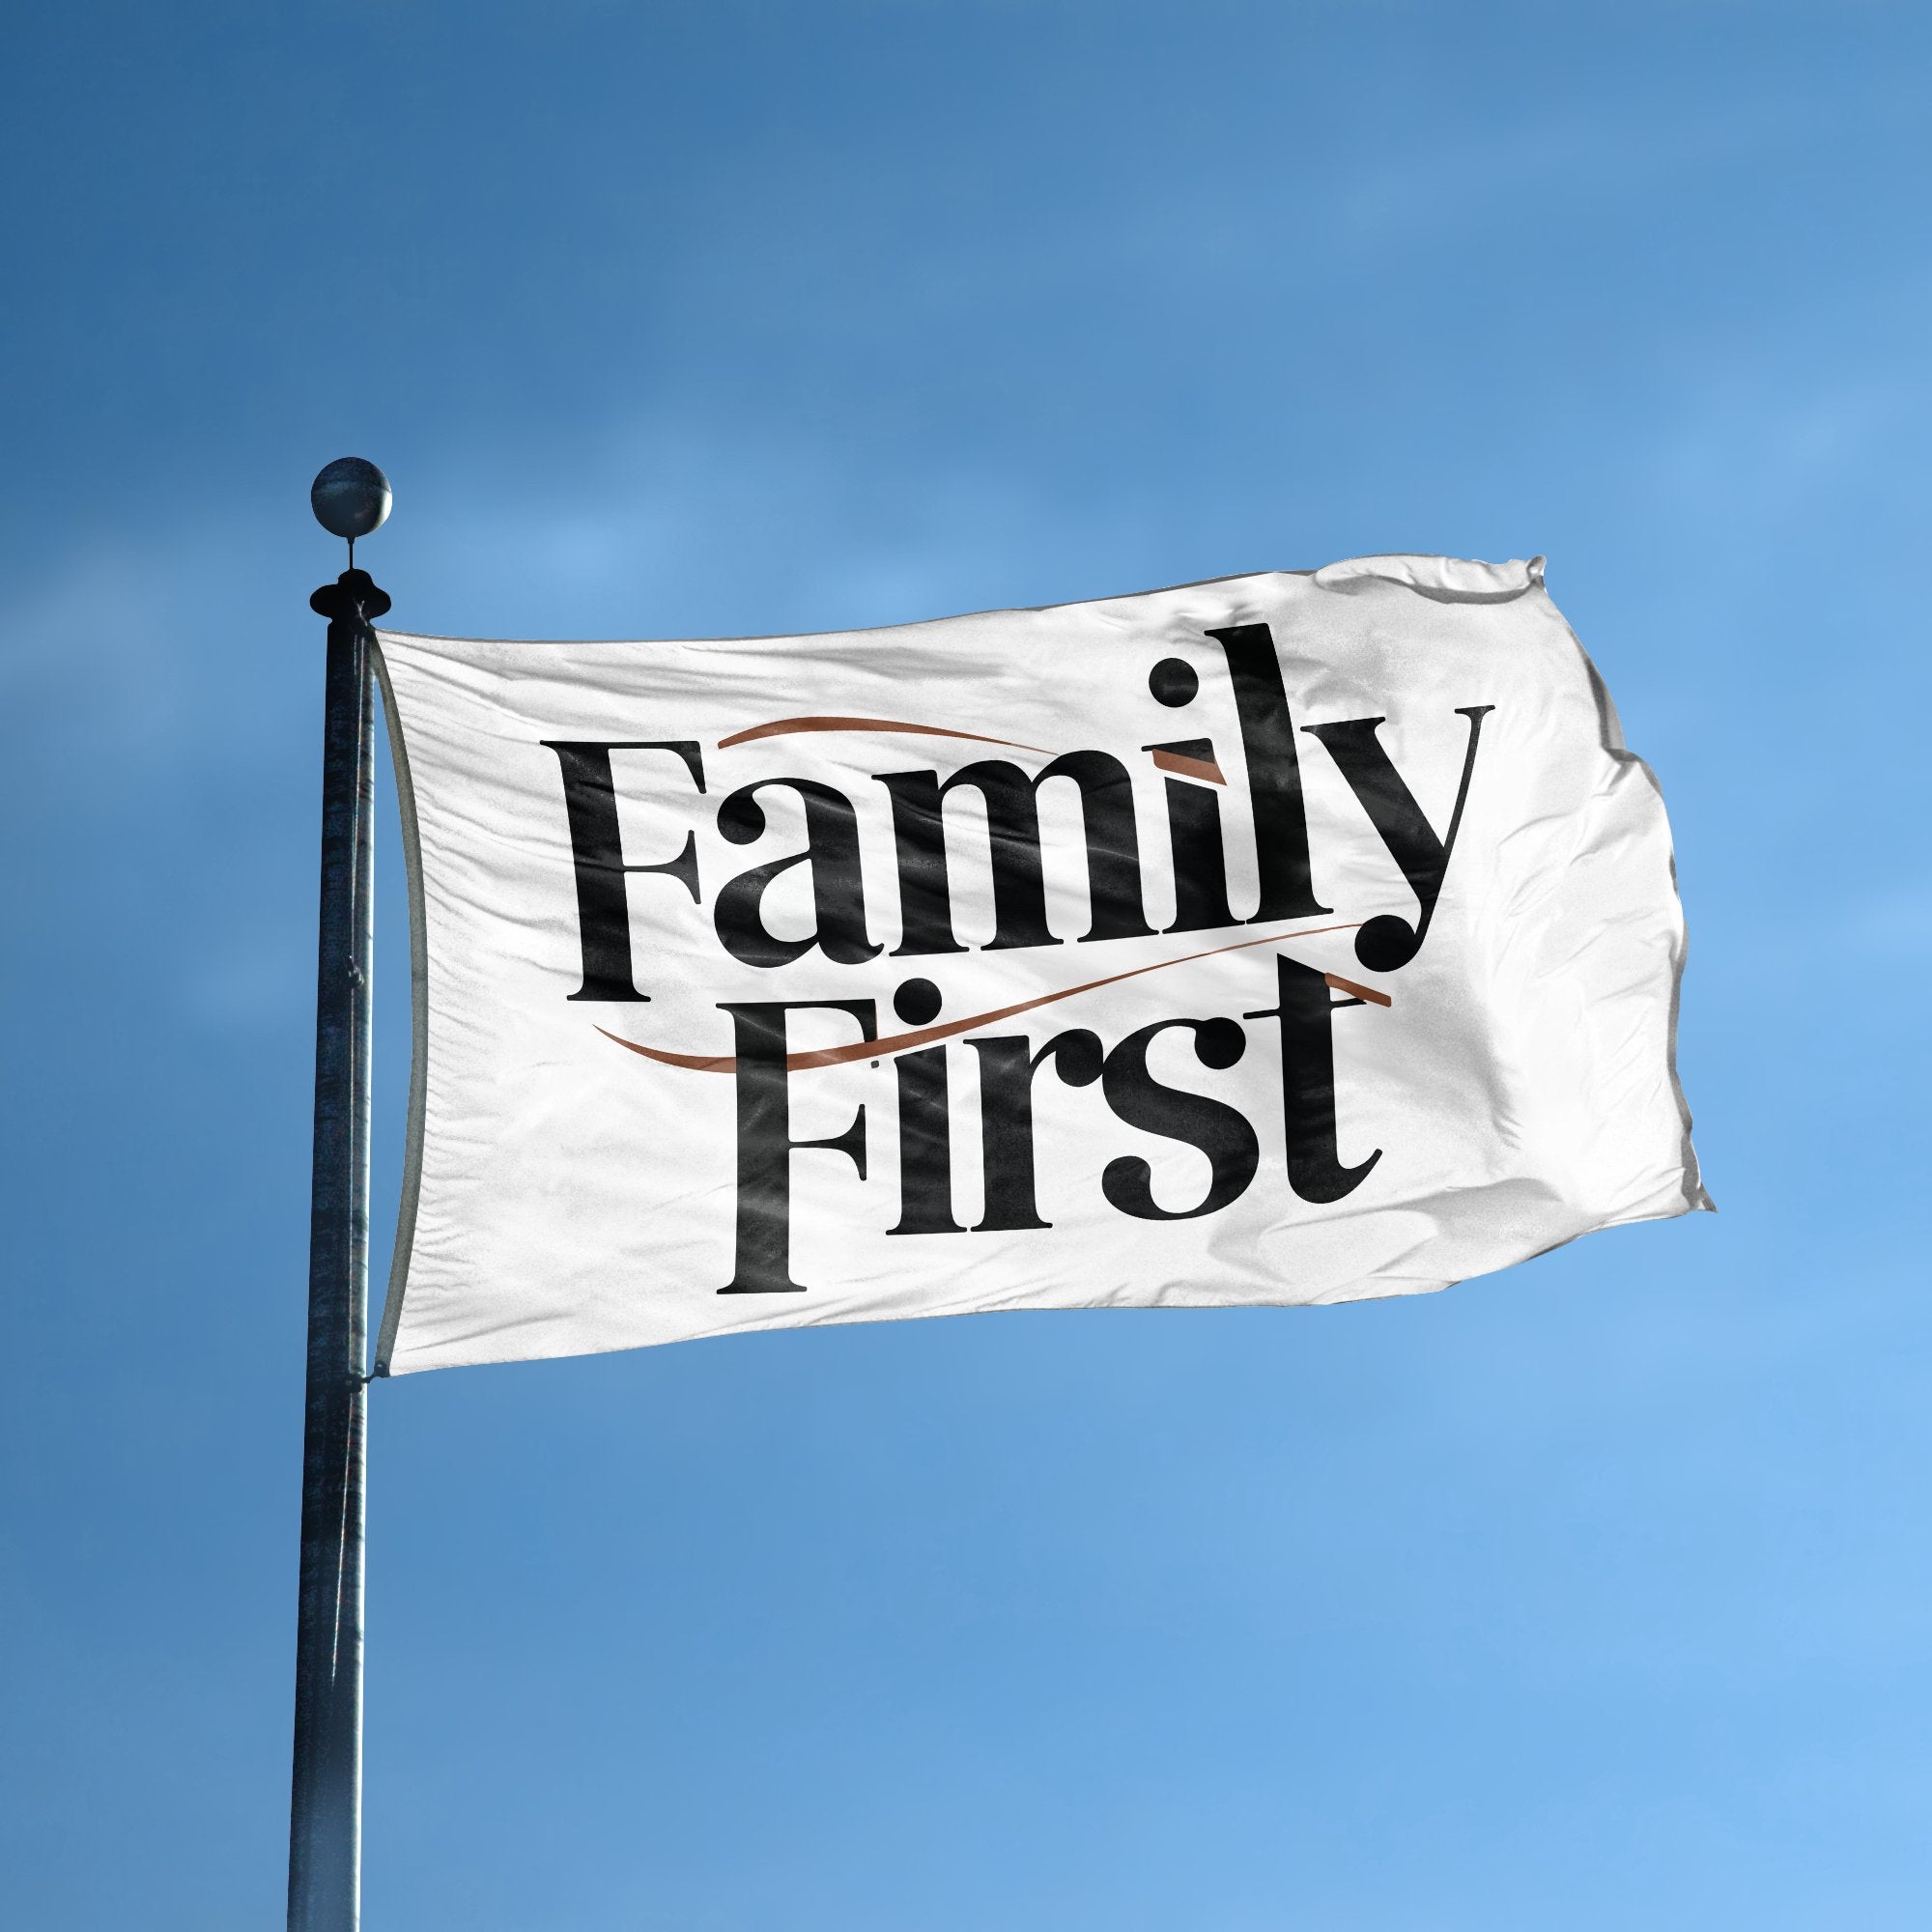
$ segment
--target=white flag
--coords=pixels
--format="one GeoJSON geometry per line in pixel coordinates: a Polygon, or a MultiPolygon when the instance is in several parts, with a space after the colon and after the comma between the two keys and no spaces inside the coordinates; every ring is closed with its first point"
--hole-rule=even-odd
{"type": "Polygon", "coordinates": [[[1020,1308],[1321,1303],[1437,1289],[1605,1226],[1705,1208],[1672,1056],[1683,937],[1665,813],[1650,771],[1626,749],[1606,692],[1530,565],[1390,555],[1053,608],[817,637],[668,642],[501,642],[381,634],[381,661],[403,792],[415,920],[415,1058],[409,1173],[379,1360],[388,1372],[621,1349],[740,1330],[1020,1308]]]}

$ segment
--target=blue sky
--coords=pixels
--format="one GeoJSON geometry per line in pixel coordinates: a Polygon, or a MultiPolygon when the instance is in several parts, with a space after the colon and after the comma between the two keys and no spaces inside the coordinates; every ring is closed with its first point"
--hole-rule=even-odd
{"type": "MultiPolygon", "coordinates": [[[[390,470],[399,508],[363,553],[407,628],[506,635],[682,635],[857,626],[1402,549],[1549,557],[1549,586],[1597,657],[1671,805],[1692,940],[1681,1060],[1719,1216],[1612,1233],[1441,1296],[1327,1311],[1052,1316],[823,1330],[410,1379],[374,1391],[367,1920],[495,1932],[1017,1928],[1918,1928],[1932,1910],[1932,1505],[1927,1489],[1925,719],[1931,16],[1910,5],[1385,5],[214,6],[16,10],[10,23],[0,676],[7,874],[0,980],[9,1374],[0,1417],[0,1863],[20,1924],[241,1932],[281,1912],[298,1470],[321,639],[306,593],[341,566],[303,500],[315,468],[352,450],[390,470]]],[[[406,1070],[403,915],[393,837],[383,853],[379,1160],[392,1198],[406,1070]]]]}

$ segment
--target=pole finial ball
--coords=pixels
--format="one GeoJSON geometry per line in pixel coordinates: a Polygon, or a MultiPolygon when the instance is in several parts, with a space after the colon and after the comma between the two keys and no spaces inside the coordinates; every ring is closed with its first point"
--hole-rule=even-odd
{"type": "Polygon", "coordinates": [[[311,487],[311,505],[318,523],[331,534],[351,541],[369,534],[386,521],[393,500],[388,479],[376,465],[358,457],[344,457],[327,464],[316,476],[311,487]]]}

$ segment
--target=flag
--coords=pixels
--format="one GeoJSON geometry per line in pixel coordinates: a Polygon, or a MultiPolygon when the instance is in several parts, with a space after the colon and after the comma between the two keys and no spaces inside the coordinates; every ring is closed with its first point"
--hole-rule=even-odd
{"type": "Polygon", "coordinates": [[[1684,941],[1665,810],[1649,768],[1626,749],[1606,689],[1529,564],[1386,555],[1060,606],[821,636],[647,642],[492,641],[379,634],[412,895],[414,1063],[404,1196],[378,1361],[386,1373],[622,1349],[747,1330],[1026,1308],[1317,1304],[1435,1290],[1604,1227],[1706,1208],[1673,1058],[1684,941]]]}

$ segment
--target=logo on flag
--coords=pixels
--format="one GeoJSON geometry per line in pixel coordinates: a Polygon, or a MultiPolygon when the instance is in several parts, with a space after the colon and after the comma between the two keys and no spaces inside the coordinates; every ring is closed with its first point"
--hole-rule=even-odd
{"type": "Polygon", "coordinates": [[[417,1016],[409,1172],[380,1359],[390,1371],[613,1349],[743,1329],[1010,1308],[1324,1302],[1435,1289],[1604,1226],[1705,1208],[1671,1051],[1683,943],[1663,807],[1648,770],[1625,749],[1606,693],[1530,565],[1383,556],[1077,605],[823,637],[666,643],[506,643],[381,635],[381,655],[412,869],[417,1016]]]}

